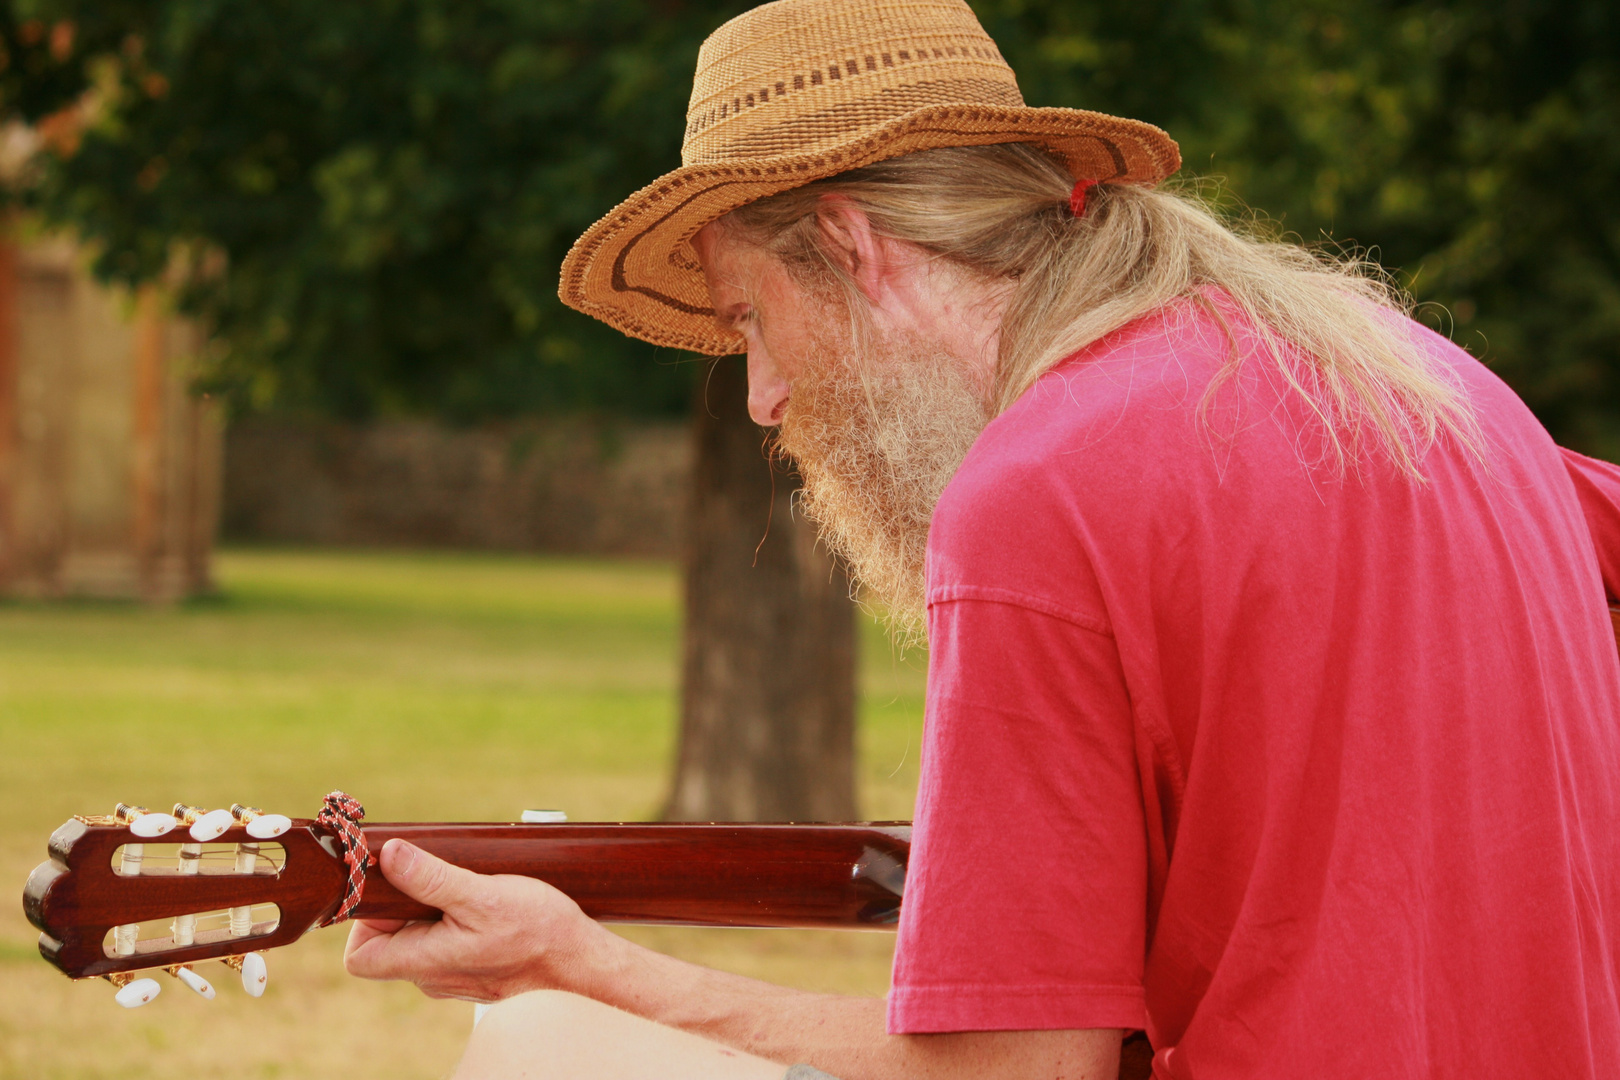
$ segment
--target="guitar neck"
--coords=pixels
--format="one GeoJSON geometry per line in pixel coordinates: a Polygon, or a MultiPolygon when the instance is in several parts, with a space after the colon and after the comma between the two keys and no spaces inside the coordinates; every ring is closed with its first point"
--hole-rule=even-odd
{"type": "MultiPolygon", "coordinates": [[[[600,921],[746,927],[890,928],[898,918],[910,837],[909,822],[863,824],[366,824],[362,830],[374,856],[388,839],[401,838],[456,865],[484,874],[514,874],[546,881],[575,900],[587,915],[600,921]]],[[[356,917],[393,919],[433,919],[440,913],[402,894],[374,866],[369,869],[356,917]]]]}

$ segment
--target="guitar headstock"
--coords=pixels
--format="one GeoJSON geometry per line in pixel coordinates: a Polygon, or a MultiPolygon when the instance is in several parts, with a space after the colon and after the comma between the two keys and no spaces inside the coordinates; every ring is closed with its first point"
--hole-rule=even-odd
{"type": "Polygon", "coordinates": [[[24,913],[40,931],[40,954],[72,978],[105,977],[120,987],[120,1004],[142,1004],[158,991],[152,979],[134,983],[134,972],[164,969],[207,998],[213,990],[191,967],[203,961],[220,960],[242,973],[249,993],[263,992],[264,966],[259,951],[291,943],[332,917],[344,897],[347,869],[330,829],[312,820],[266,815],[246,807],[209,812],[178,805],[171,816],[120,805],[115,815],[75,817],[53,832],[48,845],[51,858],[32,871],[24,891],[24,913]]]}

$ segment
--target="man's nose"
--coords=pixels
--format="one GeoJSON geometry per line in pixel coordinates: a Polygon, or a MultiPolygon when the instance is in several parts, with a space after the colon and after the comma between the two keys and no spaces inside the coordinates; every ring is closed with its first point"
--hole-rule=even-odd
{"type": "Polygon", "coordinates": [[[767,356],[761,350],[750,350],[747,362],[748,388],[748,407],[751,418],[761,426],[775,426],[780,422],[790,395],[790,387],[767,356]]]}

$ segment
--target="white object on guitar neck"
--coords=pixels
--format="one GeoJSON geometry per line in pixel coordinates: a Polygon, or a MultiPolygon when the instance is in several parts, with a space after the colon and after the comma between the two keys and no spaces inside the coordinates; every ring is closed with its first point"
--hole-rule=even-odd
{"type": "Polygon", "coordinates": [[[118,1004],[126,1008],[135,1008],[147,1004],[161,993],[161,985],[155,980],[150,978],[128,979],[117,991],[115,998],[118,1004]]]}
{"type": "Polygon", "coordinates": [[[216,839],[235,823],[229,811],[221,809],[200,814],[190,826],[189,832],[193,840],[204,843],[216,839]]]}
{"type": "Polygon", "coordinates": [[[210,983],[187,966],[181,965],[163,969],[206,1000],[212,1000],[215,996],[215,991],[210,983]]]}

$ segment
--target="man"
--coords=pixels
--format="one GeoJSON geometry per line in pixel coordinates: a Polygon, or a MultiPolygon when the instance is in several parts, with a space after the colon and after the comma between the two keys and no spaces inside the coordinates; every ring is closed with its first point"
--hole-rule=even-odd
{"type": "Polygon", "coordinates": [[[1475,360],[1407,319],[1396,298],[1360,268],[1232,233],[1192,200],[1154,188],[1178,166],[1174,143],[1149,125],[1071,110],[1023,108],[1011,72],[960,0],[782,0],[721,26],[701,51],[682,168],[635,194],[582,238],[563,267],[563,299],[633,335],[702,352],[748,352],[751,414],[801,466],[808,510],[903,629],[926,627],[931,652],[927,727],[912,860],[888,1002],[805,994],[694,967],[632,946],[585,919],[567,898],[531,880],[477,877],[391,841],[381,868],[399,888],[447,912],[439,925],[357,925],[347,961],[357,975],[415,980],[427,993],[499,1002],[476,1032],[458,1076],[782,1078],[814,1067],[844,1079],[1113,1077],[1124,1031],[1146,1028],[1161,1078],[1620,1076],[1615,919],[1620,910],[1620,666],[1603,599],[1620,585],[1620,471],[1559,450],[1516,398],[1475,360]]]}

